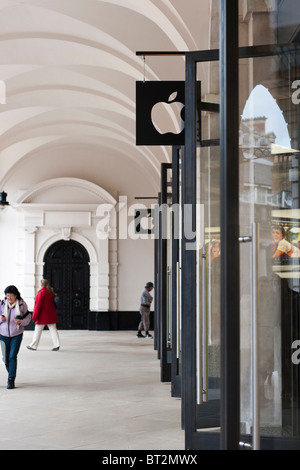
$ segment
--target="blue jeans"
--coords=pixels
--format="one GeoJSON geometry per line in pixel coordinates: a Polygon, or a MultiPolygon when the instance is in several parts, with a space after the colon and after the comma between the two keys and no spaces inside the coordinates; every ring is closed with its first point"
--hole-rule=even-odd
{"type": "Polygon", "coordinates": [[[8,374],[8,379],[15,379],[16,375],[17,367],[17,357],[21,344],[23,337],[23,333],[14,337],[8,337],[0,335],[1,348],[2,348],[3,361],[5,364],[8,374]]]}

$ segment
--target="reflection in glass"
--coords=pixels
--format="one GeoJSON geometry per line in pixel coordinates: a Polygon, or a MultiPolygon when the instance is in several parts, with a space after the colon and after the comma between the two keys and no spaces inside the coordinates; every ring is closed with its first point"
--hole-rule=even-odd
{"type": "MultiPolygon", "coordinates": [[[[300,337],[299,321],[299,298],[300,288],[299,279],[300,241],[299,180],[298,110],[291,100],[291,80],[295,73],[296,57],[284,56],[264,59],[264,73],[260,71],[261,59],[253,59],[250,69],[258,80],[264,75],[262,82],[258,82],[250,92],[241,114],[240,131],[240,228],[242,236],[251,232],[251,225],[254,221],[260,225],[259,265],[259,300],[260,330],[259,339],[260,371],[259,375],[260,391],[260,422],[262,435],[285,436],[298,436],[300,431],[298,423],[299,393],[298,372],[292,362],[292,343],[300,337]]],[[[252,350],[251,337],[251,312],[252,294],[249,282],[251,278],[250,247],[245,244],[240,246],[241,262],[241,403],[241,432],[251,435],[253,411],[251,405],[252,394],[251,381],[251,354],[252,350]]],[[[245,86],[241,84],[243,91],[245,86]]]]}

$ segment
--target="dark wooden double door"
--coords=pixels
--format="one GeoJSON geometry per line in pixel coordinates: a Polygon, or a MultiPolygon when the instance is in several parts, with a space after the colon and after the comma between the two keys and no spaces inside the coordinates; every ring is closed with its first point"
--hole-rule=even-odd
{"type": "Polygon", "coordinates": [[[56,304],[58,319],[58,328],[63,329],[87,329],[88,325],[89,297],[89,279],[90,275],[89,268],[89,256],[85,248],[79,243],[73,240],[66,241],[60,240],[52,245],[47,251],[44,258],[44,278],[48,279],[56,295],[56,304]]]}

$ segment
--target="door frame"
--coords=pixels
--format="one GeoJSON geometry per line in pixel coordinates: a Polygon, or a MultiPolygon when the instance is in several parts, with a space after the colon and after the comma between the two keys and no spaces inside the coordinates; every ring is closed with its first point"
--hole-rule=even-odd
{"type": "MultiPolygon", "coordinates": [[[[158,215],[159,225],[159,251],[160,255],[159,260],[159,303],[159,331],[161,374],[161,382],[171,382],[171,350],[168,344],[167,338],[168,324],[167,326],[168,316],[168,297],[167,293],[168,289],[168,263],[167,258],[168,242],[165,231],[168,221],[162,212],[160,210],[158,215]]],[[[161,194],[160,208],[166,207],[168,204],[168,176],[169,172],[172,172],[172,163],[161,163],[161,194]]]]}
{"type": "MultiPolygon", "coordinates": [[[[179,298],[181,286],[180,285],[180,272],[181,268],[180,263],[180,250],[179,229],[180,219],[172,211],[172,279],[171,281],[172,285],[171,289],[172,293],[172,329],[171,360],[171,397],[181,397],[181,363],[180,326],[179,324],[181,315],[179,298]]],[[[181,152],[181,147],[177,146],[173,146],[172,151],[172,203],[173,207],[179,207],[180,201],[180,168],[181,160],[180,156],[181,152]]]]}
{"type": "Polygon", "coordinates": [[[155,208],[155,222],[158,226],[158,236],[155,240],[155,284],[157,287],[157,295],[155,298],[155,343],[154,347],[158,352],[158,359],[160,360],[161,382],[171,382],[171,397],[181,397],[181,373],[180,358],[177,357],[178,353],[179,341],[178,309],[179,307],[178,290],[179,246],[180,242],[178,236],[180,220],[172,210],[170,218],[167,218],[163,208],[170,205],[170,196],[172,196],[172,207],[179,207],[180,190],[179,173],[181,146],[172,146],[172,163],[161,163],[161,190],[158,196],[158,204],[155,208]],[[168,270],[168,240],[166,236],[167,228],[168,223],[172,226],[168,234],[171,238],[172,243],[171,260],[171,274],[168,270]],[[170,313],[171,319],[171,344],[168,344],[167,338],[168,324],[168,312],[170,313]],[[171,173],[171,183],[167,183],[171,173]]]}

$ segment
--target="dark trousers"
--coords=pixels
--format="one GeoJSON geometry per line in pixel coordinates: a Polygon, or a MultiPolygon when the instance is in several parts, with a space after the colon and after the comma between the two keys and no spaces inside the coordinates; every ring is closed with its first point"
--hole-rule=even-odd
{"type": "Polygon", "coordinates": [[[5,364],[8,374],[8,379],[15,379],[16,375],[17,367],[17,358],[23,337],[23,333],[14,337],[8,337],[0,335],[1,348],[2,348],[3,361],[5,364]]]}

